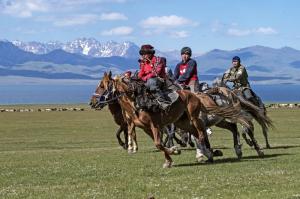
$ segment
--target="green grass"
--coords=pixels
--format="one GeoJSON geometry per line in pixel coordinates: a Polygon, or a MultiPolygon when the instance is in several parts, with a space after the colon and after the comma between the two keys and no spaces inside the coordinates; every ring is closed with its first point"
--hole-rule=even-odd
{"type": "MultiPolygon", "coordinates": [[[[150,196],[157,198],[279,198],[300,198],[300,109],[269,109],[269,114],[275,122],[276,128],[270,132],[270,142],[274,149],[265,150],[265,158],[258,158],[256,152],[244,143],[243,148],[243,157],[242,161],[237,161],[233,148],[232,135],[227,131],[215,128],[211,143],[216,148],[220,148],[225,156],[216,158],[214,164],[200,164],[195,161],[195,149],[183,149],[181,156],[173,156],[175,166],[170,169],[163,169],[162,165],[164,161],[163,155],[156,150],[150,138],[143,131],[138,130],[139,153],[130,156],[118,146],[114,133],[117,127],[113,122],[111,116],[107,110],[101,111],[93,111],[84,105],[78,105],[88,110],[81,112],[28,112],[0,113],[0,198],[146,198],[150,196]]],[[[261,131],[257,126],[255,134],[260,144],[265,146],[261,131]]],[[[37,109],[38,106],[25,106],[37,109]]]]}

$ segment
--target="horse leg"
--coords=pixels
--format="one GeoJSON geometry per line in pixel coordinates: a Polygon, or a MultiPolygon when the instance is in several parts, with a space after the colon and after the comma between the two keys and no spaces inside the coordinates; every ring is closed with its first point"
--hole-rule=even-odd
{"type": "Polygon", "coordinates": [[[259,157],[263,157],[264,155],[264,153],[260,146],[258,144],[255,138],[254,137],[254,128],[253,126],[250,128],[244,128],[243,126],[243,129],[249,136],[252,142],[255,149],[256,150],[259,157]]]}
{"type": "Polygon", "coordinates": [[[127,125],[126,125],[123,131],[124,132],[125,144],[125,148],[123,149],[127,149],[128,147],[128,129],[127,125]]]}
{"type": "Polygon", "coordinates": [[[129,154],[132,154],[133,152],[134,145],[133,142],[134,142],[133,139],[133,134],[136,134],[132,131],[134,131],[134,123],[132,122],[128,122],[128,127],[127,125],[128,129],[128,149],[127,149],[129,154]]]}
{"type": "MultiPolygon", "coordinates": [[[[125,149],[126,151],[126,148],[127,150],[126,145],[122,140],[120,136],[120,135],[123,130],[122,126],[121,126],[117,129],[116,134],[116,135],[119,145],[123,147],[123,149],[125,149]]],[[[126,143],[126,139],[125,137],[125,141],[126,143]]]]}
{"type": "Polygon", "coordinates": [[[268,140],[268,133],[266,129],[264,128],[262,128],[262,131],[265,139],[266,147],[267,149],[271,149],[271,147],[268,140]]]}
{"type": "Polygon", "coordinates": [[[181,139],[176,136],[175,131],[174,133],[174,139],[176,142],[178,144],[182,147],[186,147],[186,145],[181,139]]]}
{"type": "MultiPolygon", "coordinates": [[[[211,146],[208,144],[209,142],[208,139],[205,138],[206,135],[204,131],[205,131],[205,126],[203,121],[196,117],[192,117],[191,119],[192,123],[196,129],[198,134],[199,135],[195,134],[193,135],[198,138],[199,143],[198,148],[200,150],[196,152],[198,152],[205,155],[208,159],[209,162],[213,162],[213,155],[209,147],[208,149],[206,146],[211,146]],[[207,142],[208,140],[208,143],[205,143],[207,142]]],[[[199,159],[198,160],[199,162],[199,159]]]]}
{"type": "Polygon", "coordinates": [[[215,125],[218,127],[226,129],[232,132],[233,137],[234,147],[236,154],[238,158],[238,159],[242,158],[242,144],[240,142],[240,135],[238,131],[237,124],[235,123],[227,122],[226,120],[222,120],[222,121],[215,125]]]}
{"type": "Polygon", "coordinates": [[[165,163],[163,164],[163,168],[168,168],[172,167],[172,163],[173,163],[171,156],[170,156],[172,152],[163,146],[161,142],[159,128],[154,126],[152,123],[151,128],[151,130],[153,135],[154,141],[154,143],[157,148],[158,149],[163,152],[164,152],[165,159],[165,163]]]}
{"type": "Polygon", "coordinates": [[[188,132],[187,131],[188,137],[188,143],[191,147],[195,147],[195,145],[192,138],[192,134],[188,132]]]}
{"type": "Polygon", "coordinates": [[[254,145],[252,141],[252,139],[251,141],[248,137],[247,139],[247,128],[245,128],[243,127],[242,137],[243,137],[247,144],[251,147],[254,145]]]}
{"type": "Polygon", "coordinates": [[[176,132],[172,131],[171,125],[170,127],[169,125],[165,127],[167,134],[166,145],[164,145],[168,148],[170,148],[174,146],[174,142],[173,141],[174,137],[174,133],[176,132]]]}
{"type": "Polygon", "coordinates": [[[136,153],[138,150],[138,146],[137,142],[136,135],[135,127],[133,127],[132,132],[133,147],[133,153],[136,153]]]}
{"type": "Polygon", "coordinates": [[[167,127],[164,127],[161,134],[161,140],[163,140],[163,146],[166,146],[168,142],[169,138],[167,127]],[[164,139],[163,133],[164,134],[166,134],[166,138],[164,139]]]}

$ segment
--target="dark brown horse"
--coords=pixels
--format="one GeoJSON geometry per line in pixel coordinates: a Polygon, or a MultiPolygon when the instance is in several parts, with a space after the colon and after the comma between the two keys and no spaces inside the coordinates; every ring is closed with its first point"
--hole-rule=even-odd
{"type": "Polygon", "coordinates": [[[162,112],[155,112],[137,111],[134,105],[134,98],[135,100],[134,92],[129,88],[127,84],[123,82],[119,79],[113,80],[107,75],[105,74],[102,81],[105,89],[109,91],[113,90],[117,97],[122,109],[124,118],[125,117],[128,124],[128,129],[129,137],[134,137],[135,133],[135,126],[142,128],[154,141],[155,144],[158,149],[164,152],[165,158],[165,162],[164,167],[169,167],[173,164],[170,155],[174,153],[174,150],[163,147],[160,138],[160,129],[166,125],[172,123],[183,129],[187,129],[198,139],[200,148],[204,155],[206,155],[211,162],[212,160],[212,152],[206,147],[205,142],[207,140],[206,136],[204,123],[199,118],[200,111],[205,112],[209,112],[213,114],[220,115],[226,118],[230,118],[236,121],[240,122],[244,125],[249,126],[249,122],[238,114],[240,110],[236,111],[221,109],[217,106],[205,108],[197,96],[188,91],[182,90],[177,91],[179,97],[177,101],[173,103],[168,111],[162,112]],[[188,116],[186,122],[178,121],[184,115],[188,116]]]}
{"type": "MultiPolygon", "coordinates": [[[[100,81],[94,93],[91,98],[90,103],[91,108],[96,108],[94,109],[100,110],[107,105],[109,110],[113,117],[114,121],[119,127],[116,132],[116,135],[119,145],[122,146],[126,151],[128,147],[128,133],[127,122],[124,120],[120,105],[119,104],[117,100],[107,100],[109,97],[107,92],[104,88],[102,81],[100,81]],[[121,138],[121,133],[124,132],[124,136],[125,142],[123,142],[121,138]],[[102,99],[97,99],[100,98],[102,99]]],[[[107,75],[111,77],[111,72],[107,75]]],[[[106,72],[105,75],[107,76],[106,72]]]]}
{"type": "MultiPolygon", "coordinates": [[[[225,95],[226,96],[233,96],[233,95],[239,99],[241,103],[242,108],[245,116],[246,114],[248,118],[256,120],[260,126],[261,126],[264,137],[265,138],[266,148],[271,148],[268,138],[268,128],[270,127],[274,128],[272,120],[268,117],[266,108],[265,107],[262,109],[248,101],[244,98],[242,93],[240,90],[236,89],[232,90],[228,87],[227,86],[222,79],[217,78],[214,82],[214,85],[218,87],[219,91],[225,95]]],[[[246,132],[251,138],[251,134],[253,134],[254,129],[251,130],[244,128],[243,136],[247,143],[251,146],[256,144],[252,142],[254,141],[253,140],[249,140],[246,136],[246,132]]]]}

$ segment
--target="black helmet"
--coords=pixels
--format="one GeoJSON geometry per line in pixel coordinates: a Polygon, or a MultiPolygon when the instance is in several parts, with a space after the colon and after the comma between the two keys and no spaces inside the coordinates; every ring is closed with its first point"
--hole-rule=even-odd
{"type": "Polygon", "coordinates": [[[235,55],[232,59],[232,61],[236,61],[241,62],[240,57],[236,56],[235,55]]]}
{"type": "Polygon", "coordinates": [[[183,47],[181,50],[181,56],[183,54],[187,54],[191,56],[192,55],[192,51],[190,47],[183,47]]]}

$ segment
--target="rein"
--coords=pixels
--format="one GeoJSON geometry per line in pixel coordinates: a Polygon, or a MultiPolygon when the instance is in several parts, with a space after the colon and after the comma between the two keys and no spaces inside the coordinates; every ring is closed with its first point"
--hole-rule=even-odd
{"type": "Polygon", "coordinates": [[[108,103],[112,102],[125,95],[125,93],[122,93],[116,96],[111,99],[103,101],[98,102],[98,104],[110,104],[108,103]]]}

